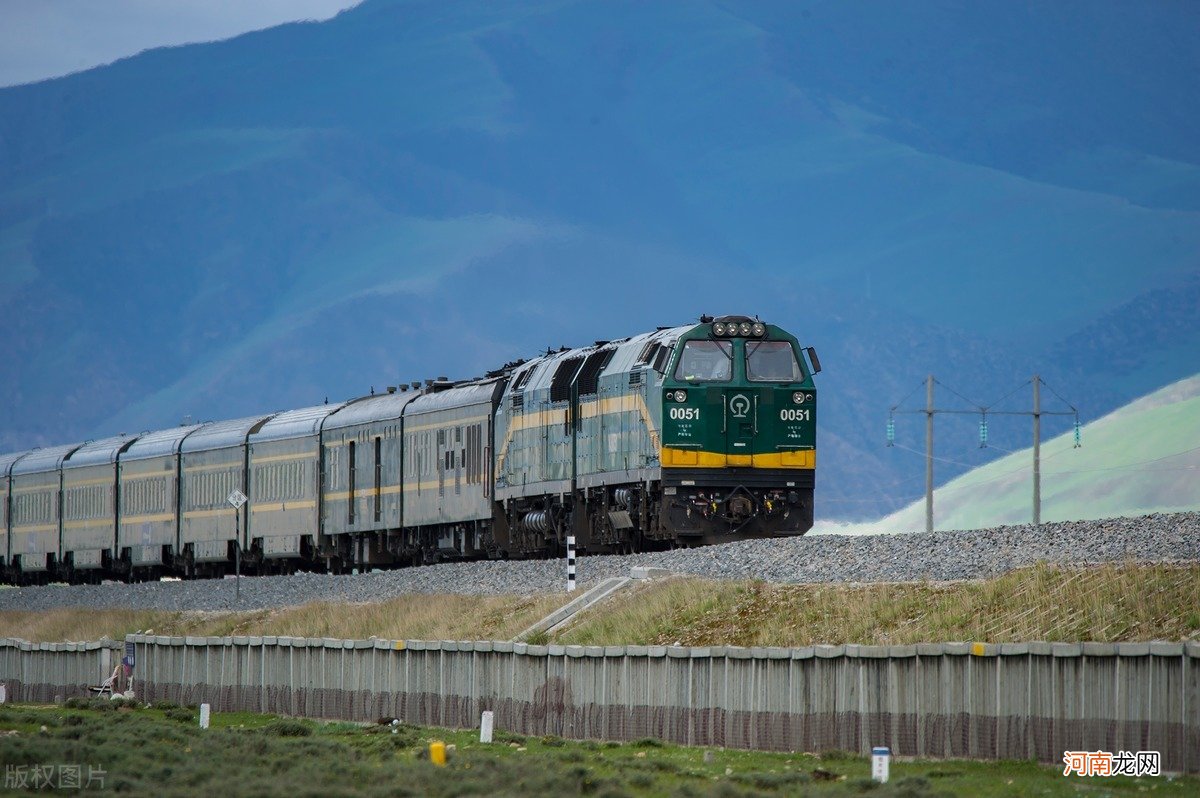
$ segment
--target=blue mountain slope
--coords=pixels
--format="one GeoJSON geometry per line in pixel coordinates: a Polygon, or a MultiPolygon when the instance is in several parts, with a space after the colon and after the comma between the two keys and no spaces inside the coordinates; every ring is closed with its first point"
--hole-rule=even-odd
{"type": "MultiPolygon", "coordinates": [[[[183,415],[219,417],[344,397],[400,380],[474,374],[547,347],[616,337],[709,312],[750,312],[787,326],[823,352],[822,511],[859,516],[897,508],[922,490],[920,464],[880,447],[886,409],[931,371],[984,402],[1039,372],[1093,415],[1191,372],[1200,332],[1194,316],[1200,261],[1200,120],[1196,13],[1186,6],[1097,7],[1092,4],[925,4],[917,8],[871,3],[448,3],[370,1],[325,23],[288,25],[212,44],[158,50],[64,79],[0,90],[0,360],[1,446],[8,449],[175,423],[183,415]]],[[[946,428],[947,478],[991,454],[972,450],[968,420],[946,428]]],[[[1017,446],[1025,432],[997,429],[997,444],[1017,446]]]]}

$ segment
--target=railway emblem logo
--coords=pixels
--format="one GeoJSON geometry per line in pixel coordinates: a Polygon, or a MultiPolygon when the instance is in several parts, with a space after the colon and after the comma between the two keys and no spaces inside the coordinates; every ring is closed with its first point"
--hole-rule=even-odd
{"type": "Polygon", "coordinates": [[[739,394],[732,397],[730,401],[730,409],[731,415],[735,418],[745,418],[749,412],[751,404],[749,399],[744,394],[739,394]]]}

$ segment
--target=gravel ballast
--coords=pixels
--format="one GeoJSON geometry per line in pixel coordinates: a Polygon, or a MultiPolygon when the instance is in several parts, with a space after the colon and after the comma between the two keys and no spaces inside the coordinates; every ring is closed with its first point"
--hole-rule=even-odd
{"type": "MultiPolygon", "coordinates": [[[[1081,565],[1128,561],[1145,562],[1200,561],[1200,513],[1177,513],[1113,519],[1000,527],[981,530],[881,535],[817,535],[776,540],[752,540],[716,546],[623,556],[579,556],[577,569],[580,589],[610,576],[628,576],[631,566],[642,565],[713,579],[758,579],[778,583],[849,583],[963,580],[985,578],[1039,562],[1081,565]]],[[[55,585],[0,589],[0,611],[31,611],[70,607],[219,611],[264,609],[314,602],[377,602],[412,593],[501,594],[566,593],[565,564],[558,560],[449,563],[356,575],[302,574],[241,579],[240,600],[235,600],[235,585],[232,579],[65,586],[55,585]]]]}

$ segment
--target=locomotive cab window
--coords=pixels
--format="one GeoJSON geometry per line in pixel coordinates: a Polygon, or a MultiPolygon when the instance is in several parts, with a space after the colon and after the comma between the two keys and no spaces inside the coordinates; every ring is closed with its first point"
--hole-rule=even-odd
{"type": "Polygon", "coordinates": [[[748,341],[746,345],[746,374],[748,379],[754,381],[787,382],[799,382],[805,379],[790,343],[786,341],[748,341]]]}
{"type": "Polygon", "coordinates": [[[683,351],[679,359],[674,375],[677,380],[708,382],[719,382],[730,381],[732,374],[732,343],[728,341],[690,340],[685,342],[683,351]]]}

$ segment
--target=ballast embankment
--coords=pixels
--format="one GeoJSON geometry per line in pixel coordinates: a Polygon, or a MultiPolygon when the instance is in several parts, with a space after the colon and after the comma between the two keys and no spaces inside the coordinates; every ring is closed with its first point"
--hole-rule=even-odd
{"type": "MultiPolygon", "coordinates": [[[[628,576],[633,566],[646,566],[713,579],[757,579],[778,583],[851,583],[949,581],[986,578],[1040,562],[1070,565],[1086,565],[1116,562],[1200,562],[1200,513],[1177,513],[1125,518],[998,527],[992,529],[860,536],[820,535],[772,540],[753,540],[717,546],[620,556],[579,556],[578,565],[580,588],[587,589],[606,579],[628,576]]],[[[0,590],[0,610],[32,611],[71,606],[213,611],[267,609],[319,601],[369,603],[414,593],[479,595],[564,593],[565,565],[559,560],[450,563],[356,575],[298,574],[290,576],[243,578],[238,601],[232,580],[64,586],[57,585],[0,590]]]]}

